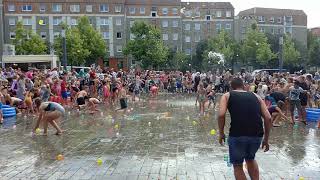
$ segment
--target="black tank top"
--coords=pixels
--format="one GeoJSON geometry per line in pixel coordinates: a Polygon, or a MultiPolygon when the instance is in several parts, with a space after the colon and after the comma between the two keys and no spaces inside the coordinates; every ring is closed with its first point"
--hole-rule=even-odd
{"type": "Polygon", "coordinates": [[[230,136],[233,137],[247,136],[254,137],[262,137],[264,133],[263,129],[263,125],[261,115],[262,116],[260,103],[258,99],[254,93],[248,92],[243,92],[231,91],[228,102],[228,109],[230,113],[231,118],[230,129],[230,136]]]}

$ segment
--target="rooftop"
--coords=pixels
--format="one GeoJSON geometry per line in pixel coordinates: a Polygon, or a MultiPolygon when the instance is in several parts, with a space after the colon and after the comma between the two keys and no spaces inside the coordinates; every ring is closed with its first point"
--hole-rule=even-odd
{"type": "Polygon", "coordinates": [[[239,12],[239,15],[246,15],[263,14],[272,14],[277,15],[300,16],[307,16],[305,12],[303,10],[285,9],[267,8],[256,7],[242,11],[239,12]]]}

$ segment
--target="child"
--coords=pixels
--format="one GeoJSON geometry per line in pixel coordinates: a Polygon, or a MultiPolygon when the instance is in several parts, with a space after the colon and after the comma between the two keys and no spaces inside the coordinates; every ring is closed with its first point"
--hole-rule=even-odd
{"type": "Polygon", "coordinates": [[[275,127],[279,127],[280,125],[279,123],[281,119],[283,119],[288,120],[288,119],[283,112],[283,111],[285,108],[285,103],[282,101],[278,101],[277,106],[272,106],[268,108],[269,112],[272,116],[272,120],[274,128],[275,127]]]}
{"type": "Polygon", "coordinates": [[[127,98],[125,86],[124,84],[120,89],[119,94],[119,99],[121,108],[119,109],[123,110],[121,109],[126,109],[128,107],[127,102],[127,98]]]}
{"type": "Polygon", "coordinates": [[[101,103],[101,101],[96,98],[88,98],[88,106],[87,106],[89,110],[93,113],[96,111],[100,111],[96,108],[96,105],[101,103]]]}
{"type": "Polygon", "coordinates": [[[209,101],[209,103],[208,107],[209,109],[212,103],[213,103],[215,109],[216,104],[215,103],[215,92],[212,88],[212,86],[213,85],[209,84],[206,89],[207,93],[207,97],[209,101]]]}
{"type": "MultiPolygon", "coordinates": [[[[299,115],[299,120],[302,121],[302,108],[301,104],[300,97],[299,97],[301,93],[306,93],[300,86],[299,88],[299,83],[300,82],[296,81],[294,82],[294,86],[290,87],[289,96],[290,104],[291,122],[293,124],[295,124],[295,120],[294,113],[295,108],[297,108],[299,115]]],[[[303,123],[307,124],[304,120],[303,123]]]]}
{"type": "Polygon", "coordinates": [[[24,102],[27,108],[27,114],[29,114],[29,112],[34,113],[33,106],[32,97],[32,93],[29,91],[28,91],[25,96],[25,98],[24,102]]]}
{"type": "Polygon", "coordinates": [[[109,100],[110,96],[111,93],[110,92],[110,84],[108,79],[107,83],[105,80],[103,83],[103,96],[104,96],[103,100],[106,104],[109,100]]]}
{"type": "Polygon", "coordinates": [[[205,103],[207,99],[206,96],[207,98],[206,89],[203,87],[205,86],[201,83],[200,82],[197,93],[198,95],[197,94],[196,104],[196,106],[198,101],[199,103],[200,111],[200,115],[203,115],[204,113],[205,107],[205,103]]]}

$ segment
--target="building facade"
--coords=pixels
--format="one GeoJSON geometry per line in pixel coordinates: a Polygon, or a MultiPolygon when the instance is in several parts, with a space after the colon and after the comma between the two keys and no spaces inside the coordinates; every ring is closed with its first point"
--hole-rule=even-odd
{"type": "Polygon", "coordinates": [[[45,40],[54,44],[54,39],[60,35],[62,30],[60,24],[64,22],[71,27],[77,25],[79,16],[88,16],[90,22],[102,35],[108,47],[108,62],[110,67],[117,68],[124,68],[128,67],[133,63],[131,59],[127,59],[123,54],[123,49],[126,43],[135,37],[130,30],[135,21],[145,21],[157,27],[161,30],[163,42],[174,51],[181,51],[189,55],[195,54],[197,44],[201,41],[215,36],[222,30],[230,33],[236,40],[240,40],[244,39],[246,33],[253,23],[257,23],[259,30],[266,33],[277,34],[289,33],[295,39],[306,45],[307,39],[307,16],[303,11],[299,10],[272,9],[266,8],[254,8],[242,11],[235,17],[233,4],[226,2],[181,2],[181,0],[75,0],[0,0],[0,4],[3,1],[3,15],[3,35],[5,44],[10,44],[15,37],[15,30],[18,21],[21,21],[26,29],[30,29],[37,33],[45,40]]]}
{"type": "Polygon", "coordinates": [[[3,32],[4,28],[3,17],[3,0],[0,0],[0,64],[2,61],[3,50],[4,42],[4,36],[3,32]]]}
{"type": "Polygon", "coordinates": [[[234,9],[231,3],[215,3],[201,2],[185,3],[178,0],[97,0],[93,1],[83,0],[70,0],[66,1],[58,0],[4,0],[4,42],[10,44],[15,37],[15,30],[17,22],[21,21],[26,29],[32,30],[37,33],[45,40],[54,44],[54,39],[61,34],[61,28],[60,23],[65,22],[68,26],[73,26],[77,25],[77,18],[85,15],[89,17],[91,23],[102,35],[108,45],[109,63],[110,67],[128,67],[131,63],[123,55],[122,51],[127,41],[134,38],[130,31],[130,29],[135,21],[146,21],[161,29],[162,37],[165,44],[172,49],[182,51],[189,55],[194,54],[197,43],[209,36],[215,36],[220,30],[224,29],[233,35],[233,25],[234,9]]]}
{"type": "Polygon", "coordinates": [[[316,28],[311,28],[310,31],[314,37],[315,36],[319,41],[320,39],[320,27],[314,27],[316,28]]]}
{"type": "Polygon", "coordinates": [[[281,35],[285,34],[290,35],[295,39],[301,43],[305,46],[307,45],[307,31],[308,33],[307,24],[307,15],[301,10],[283,9],[261,8],[252,8],[239,12],[238,16],[235,19],[235,37],[237,40],[241,40],[245,38],[246,33],[253,23],[256,23],[259,31],[276,35],[281,35]]]}

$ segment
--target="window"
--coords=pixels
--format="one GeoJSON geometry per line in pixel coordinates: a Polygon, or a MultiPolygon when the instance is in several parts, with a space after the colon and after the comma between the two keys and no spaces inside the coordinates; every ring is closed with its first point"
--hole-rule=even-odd
{"type": "Polygon", "coordinates": [[[163,20],[162,23],[162,27],[168,27],[168,21],[167,20],[163,20]]]}
{"type": "Polygon", "coordinates": [[[100,21],[100,25],[109,25],[109,19],[107,18],[101,18],[100,21]]]}
{"type": "Polygon", "coordinates": [[[188,30],[189,32],[190,28],[190,24],[185,24],[185,30],[188,30]]]}
{"type": "Polygon", "coordinates": [[[168,8],[162,8],[162,13],[163,15],[167,15],[168,13],[168,8]]]}
{"type": "Polygon", "coordinates": [[[292,34],[292,27],[286,27],[285,30],[287,34],[292,34]]]}
{"type": "Polygon", "coordinates": [[[293,20],[292,16],[286,16],[285,19],[286,17],[286,22],[292,22],[293,20]]]}
{"type": "Polygon", "coordinates": [[[23,18],[23,25],[31,25],[32,23],[32,19],[30,18],[23,18]]]}
{"type": "Polygon", "coordinates": [[[265,32],[265,29],[263,27],[259,27],[259,31],[263,33],[265,32]]]}
{"type": "Polygon", "coordinates": [[[281,24],[279,23],[282,23],[282,18],[280,17],[278,17],[277,22],[277,23],[281,24]]]}
{"type": "Polygon", "coordinates": [[[226,11],[226,17],[228,18],[232,17],[232,12],[230,11],[226,11]]]}
{"type": "Polygon", "coordinates": [[[172,27],[178,27],[179,23],[177,20],[173,20],[172,23],[172,27]]]}
{"type": "Polygon", "coordinates": [[[198,9],[195,13],[195,17],[200,17],[201,15],[200,11],[198,9]]]}
{"type": "Polygon", "coordinates": [[[80,12],[80,5],[70,5],[70,12],[80,12]]]}
{"type": "Polygon", "coordinates": [[[196,23],[195,26],[195,30],[199,31],[201,27],[202,26],[198,23],[196,23]]]}
{"type": "Polygon", "coordinates": [[[58,38],[59,37],[61,33],[59,32],[54,32],[54,38],[58,38]]]}
{"type": "Polygon", "coordinates": [[[206,20],[209,21],[211,20],[211,15],[206,15],[206,20]]]}
{"type": "Polygon", "coordinates": [[[152,17],[156,17],[157,15],[157,13],[156,12],[152,12],[151,15],[152,17]]]}
{"type": "Polygon", "coordinates": [[[230,23],[226,23],[225,26],[226,31],[227,30],[231,30],[231,24],[230,23]]]}
{"type": "Polygon", "coordinates": [[[100,7],[100,12],[108,12],[109,10],[109,6],[106,4],[101,4],[100,7]]]}
{"type": "Polygon", "coordinates": [[[53,25],[60,25],[62,21],[62,18],[60,17],[54,17],[53,20],[53,25]]]}
{"type": "Polygon", "coordinates": [[[258,16],[258,21],[261,22],[265,22],[265,17],[263,16],[258,16]]]}
{"type": "Polygon", "coordinates": [[[157,11],[157,7],[156,6],[152,6],[151,9],[151,11],[157,11]]]}
{"type": "Polygon", "coordinates": [[[191,40],[190,36],[186,36],[185,38],[185,42],[188,42],[188,44],[191,40]]]}
{"type": "Polygon", "coordinates": [[[15,25],[16,23],[16,19],[14,18],[9,18],[9,25],[15,25]]]}
{"type": "Polygon", "coordinates": [[[185,16],[187,17],[191,17],[191,11],[185,11],[185,16]]]}
{"type": "Polygon", "coordinates": [[[23,5],[22,7],[22,11],[32,11],[32,5],[23,5]]]}
{"type": "Polygon", "coordinates": [[[195,37],[195,42],[200,42],[201,36],[200,38],[200,34],[196,34],[195,37]]]}
{"type": "Polygon", "coordinates": [[[119,45],[117,46],[116,47],[116,51],[120,53],[122,52],[122,47],[123,46],[119,45]]]}
{"type": "Polygon", "coordinates": [[[222,17],[222,12],[221,11],[217,11],[216,13],[216,17],[222,17]]]}
{"type": "Polygon", "coordinates": [[[135,14],[135,7],[129,7],[129,13],[131,14],[135,14]]]}
{"type": "Polygon", "coordinates": [[[41,4],[40,7],[40,12],[45,12],[46,10],[46,5],[45,4],[41,4]]]}
{"type": "Polygon", "coordinates": [[[275,22],[275,18],[273,17],[271,17],[269,21],[270,23],[274,23],[275,22]]]}
{"type": "Polygon", "coordinates": [[[62,10],[62,5],[60,4],[53,4],[52,9],[53,12],[61,12],[62,10]]]}
{"type": "Polygon", "coordinates": [[[46,39],[47,37],[47,33],[45,32],[41,32],[40,35],[42,39],[46,39]]]}
{"type": "Polygon", "coordinates": [[[15,5],[13,4],[9,4],[8,7],[8,11],[10,12],[14,12],[15,10],[15,5]]]}
{"type": "Polygon", "coordinates": [[[74,25],[78,25],[77,19],[75,18],[71,18],[71,25],[76,26],[74,25]]]}
{"type": "Polygon", "coordinates": [[[173,15],[177,15],[178,13],[178,9],[176,8],[172,8],[172,13],[173,15]]]}
{"type": "Polygon", "coordinates": [[[14,32],[10,32],[10,39],[16,39],[16,33],[14,32]]]}
{"type": "Polygon", "coordinates": [[[168,34],[163,34],[163,40],[166,41],[168,40],[168,34]]]}
{"type": "Polygon", "coordinates": [[[86,12],[87,12],[91,13],[93,10],[93,6],[91,5],[86,5],[86,12]]]}
{"type": "Polygon", "coordinates": [[[108,32],[104,32],[102,33],[103,39],[107,39],[105,40],[110,39],[110,33],[108,32]]]}
{"type": "Polygon", "coordinates": [[[120,5],[116,5],[115,8],[115,12],[120,13],[122,10],[122,6],[120,5]]]}
{"type": "Polygon", "coordinates": [[[145,7],[140,7],[140,14],[145,14],[145,7]]]}
{"type": "Polygon", "coordinates": [[[185,54],[187,55],[191,55],[191,49],[185,49],[185,54]]]}
{"type": "Polygon", "coordinates": [[[44,17],[40,17],[39,21],[39,25],[46,25],[47,23],[47,19],[44,17]]]}
{"type": "Polygon", "coordinates": [[[117,26],[121,26],[122,22],[121,18],[117,18],[116,20],[116,24],[117,26]]]}
{"type": "Polygon", "coordinates": [[[178,33],[174,33],[173,36],[173,40],[176,41],[178,40],[179,34],[178,33]]]}
{"type": "Polygon", "coordinates": [[[122,33],[121,32],[117,32],[116,35],[117,39],[121,39],[122,37],[122,33]]]}
{"type": "Polygon", "coordinates": [[[221,30],[221,24],[219,23],[216,24],[216,29],[217,31],[221,30]]]}
{"type": "Polygon", "coordinates": [[[273,27],[271,30],[272,35],[273,34],[275,34],[275,29],[273,27]]]}
{"type": "Polygon", "coordinates": [[[246,32],[246,27],[242,27],[241,32],[243,34],[247,33],[246,32]]]}
{"type": "Polygon", "coordinates": [[[135,21],[130,21],[130,28],[134,25],[135,21]]]}
{"type": "Polygon", "coordinates": [[[278,34],[282,34],[283,31],[280,27],[278,30],[278,34]]]}
{"type": "Polygon", "coordinates": [[[135,35],[131,33],[130,34],[130,40],[134,40],[135,39],[135,35]]]}

